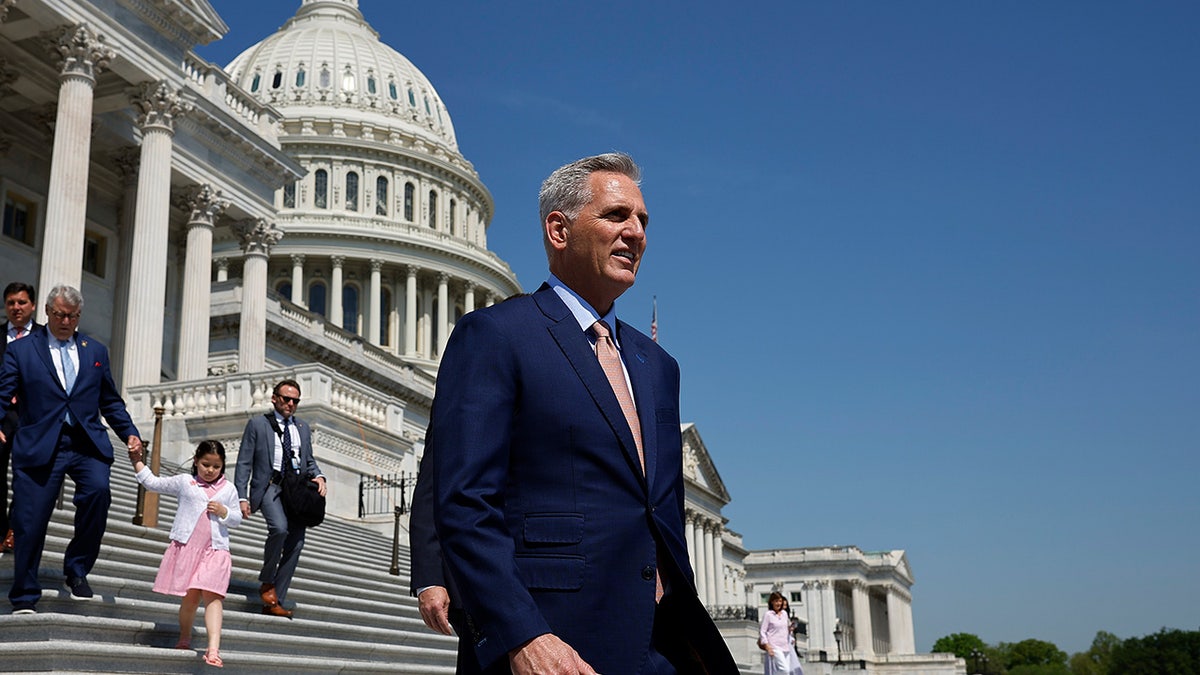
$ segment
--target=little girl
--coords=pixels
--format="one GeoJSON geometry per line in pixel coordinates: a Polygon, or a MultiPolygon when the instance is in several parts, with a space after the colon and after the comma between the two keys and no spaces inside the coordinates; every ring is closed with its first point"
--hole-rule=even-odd
{"type": "Polygon", "coordinates": [[[219,441],[202,441],[195,451],[191,475],[182,474],[164,478],[158,477],[144,464],[142,450],[130,451],[129,455],[139,482],[151,491],[175,495],[178,499],[177,514],[170,533],[171,542],[165,553],[153,586],[155,592],[183,597],[179,612],[180,638],[175,648],[190,649],[190,636],[195,612],[202,597],[205,603],[205,621],[208,638],[204,661],[211,666],[223,667],[219,651],[223,604],[231,576],[228,527],[240,525],[242,517],[236,488],[225,477],[225,449],[219,441]]]}

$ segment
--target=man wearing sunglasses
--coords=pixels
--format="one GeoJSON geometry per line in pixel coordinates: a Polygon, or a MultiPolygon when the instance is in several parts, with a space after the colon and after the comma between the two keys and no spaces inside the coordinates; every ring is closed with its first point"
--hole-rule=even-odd
{"type": "Polygon", "coordinates": [[[265,415],[252,417],[245,428],[237,460],[234,482],[240,498],[241,509],[244,519],[254,512],[261,511],[267,523],[268,533],[264,549],[264,561],[259,577],[263,614],[291,618],[294,613],[283,606],[305,539],[306,528],[298,524],[289,524],[281,499],[280,485],[283,471],[295,471],[312,477],[322,496],[326,496],[326,482],[313,456],[310,425],[294,417],[301,396],[299,384],[287,378],[275,385],[272,395],[273,411],[265,415]]]}

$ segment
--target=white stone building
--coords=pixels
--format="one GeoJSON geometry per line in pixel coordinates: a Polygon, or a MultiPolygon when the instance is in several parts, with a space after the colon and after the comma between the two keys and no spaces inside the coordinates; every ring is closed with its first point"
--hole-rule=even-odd
{"type": "MultiPolygon", "coordinates": [[[[56,282],[76,285],[86,297],[80,328],[110,345],[114,370],[137,422],[148,436],[159,408],[163,420],[155,451],[165,464],[186,462],[200,439],[218,439],[235,453],[246,419],[269,408],[270,385],[286,376],[300,380],[304,400],[300,413],[314,428],[314,449],[331,484],[329,513],[388,529],[400,492],[388,492],[386,509],[364,509],[360,487],[372,477],[415,472],[421,454],[439,356],[458,317],[521,291],[509,266],[486,248],[494,208],[489,191],[457,145],[451,117],[431,82],[405,57],[381,42],[353,0],[298,0],[295,17],[223,68],[200,59],[192,49],[222,37],[229,28],[206,0],[0,0],[0,198],[4,205],[0,252],[4,279],[33,282],[42,296],[56,282]]],[[[798,595],[808,618],[802,647],[812,661],[831,645],[833,620],[849,628],[849,652],[891,672],[954,673],[913,653],[909,574],[902,553],[864,554],[853,548],[749,552],[721,512],[731,499],[694,424],[684,426],[687,541],[700,593],[747,673],[760,669],[756,616],[761,593],[776,587],[798,595]]]]}

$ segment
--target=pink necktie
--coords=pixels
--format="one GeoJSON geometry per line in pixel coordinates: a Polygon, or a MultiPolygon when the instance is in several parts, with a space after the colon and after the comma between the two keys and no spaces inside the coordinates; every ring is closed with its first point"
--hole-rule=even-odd
{"type": "Polygon", "coordinates": [[[21,339],[25,333],[25,329],[22,327],[17,327],[14,337],[14,340],[21,339]]]}
{"type": "MultiPolygon", "coordinates": [[[[625,379],[619,353],[612,342],[610,330],[604,322],[595,322],[591,328],[596,336],[596,350],[597,358],[614,392],[634,438],[643,474],[645,473],[645,461],[640,423],[632,397],[625,379]]],[[[655,603],[660,601],[664,592],[660,575],[656,569],[655,574],[656,591],[655,596],[655,603]]]]}

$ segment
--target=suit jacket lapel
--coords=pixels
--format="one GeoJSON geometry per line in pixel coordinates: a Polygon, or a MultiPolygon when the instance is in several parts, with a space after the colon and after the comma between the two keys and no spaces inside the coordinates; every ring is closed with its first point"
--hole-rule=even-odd
{"type": "Polygon", "coordinates": [[[65,387],[59,374],[49,353],[50,347],[49,340],[55,339],[48,329],[43,332],[35,334],[31,334],[22,339],[29,339],[38,340],[35,344],[37,347],[34,351],[38,358],[48,370],[50,378],[59,385],[60,389],[66,394],[65,387]]]}
{"type": "MultiPolygon", "coordinates": [[[[549,286],[544,284],[534,295],[534,299],[545,314],[553,323],[547,329],[586,388],[605,419],[619,440],[622,450],[633,467],[638,468],[640,463],[632,433],[610,384],[599,363],[589,341],[568,309],[549,286]]],[[[641,481],[641,470],[635,472],[641,481]]]]}

